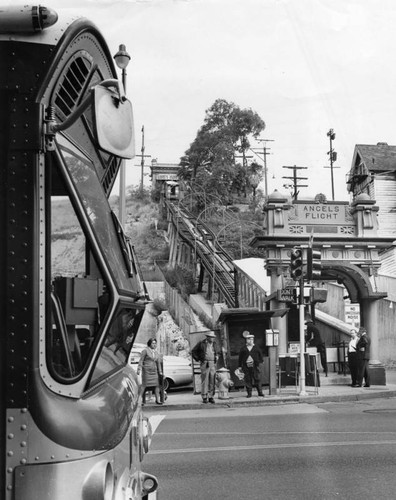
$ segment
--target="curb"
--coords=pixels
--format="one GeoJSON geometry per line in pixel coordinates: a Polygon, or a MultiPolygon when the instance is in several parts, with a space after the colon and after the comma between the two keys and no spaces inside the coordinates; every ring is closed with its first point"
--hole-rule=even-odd
{"type": "Polygon", "coordinates": [[[301,403],[318,404],[330,402],[357,401],[384,398],[391,398],[396,397],[396,390],[376,390],[372,392],[367,391],[357,394],[327,395],[287,396],[289,397],[273,396],[267,396],[263,399],[244,401],[236,401],[231,398],[228,400],[216,400],[216,404],[205,404],[200,402],[194,403],[178,403],[167,405],[166,403],[161,406],[145,406],[143,411],[152,413],[187,410],[209,410],[237,408],[245,407],[272,406],[282,404],[297,404],[301,403]]]}

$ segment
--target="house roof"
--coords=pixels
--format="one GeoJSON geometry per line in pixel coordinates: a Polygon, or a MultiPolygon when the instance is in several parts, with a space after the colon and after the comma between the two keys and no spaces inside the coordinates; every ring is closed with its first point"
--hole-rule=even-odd
{"type": "Polygon", "coordinates": [[[268,294],[271,288],[271,278],[267,274],[265,267],[265,260],[261,258],[254,258],[252,257],[233,261],[234,266],[238,269],[245,273],[245,274],[268,294]]]}
{"type": "Polygon", "coordinates": [[[396,171],[396,146],[389,146],[387,143],[381,142],[375,145],[356,144],[355,148],[353,166],[356,166],[363,162],[368,170],[371,172],[375,172],[396,171]]]}
{"type": "Polygon", "coordinates": [[[261,320],[274,317],[283,317],[289,310],[288,308],[276,309],[264,311],[260,311],[256,308],[236,308],[232,309],[224,309],[219,316],[218,321],[221,322],[236,320],[237,321],[242,319],[245,321],[250,320],[254,321],[261,320]]]}

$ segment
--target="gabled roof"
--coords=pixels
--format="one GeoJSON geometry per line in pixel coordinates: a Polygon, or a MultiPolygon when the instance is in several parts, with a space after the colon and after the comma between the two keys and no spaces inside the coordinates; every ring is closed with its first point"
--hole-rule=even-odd
{"type": "Polygon", "coordinates": [[[354,157],[352,164],[352,169],[362,163],[364,163],[369,172],[375,172],[396,171],[396,146],[389,146],[387,143],[381,142],[375,145],[369,145],[359,144],[355,145],[354,157]]]}
{"type": "Polygon", "coordinates": [[[252,258],[247,258],[233,261],[234,266],[238,269],[245,273],[245,274],[268,294],[271,288],[271,278],[267,274],[265,267],[265,260],[261,258],[257,258],[251,257],[252,258]]]}

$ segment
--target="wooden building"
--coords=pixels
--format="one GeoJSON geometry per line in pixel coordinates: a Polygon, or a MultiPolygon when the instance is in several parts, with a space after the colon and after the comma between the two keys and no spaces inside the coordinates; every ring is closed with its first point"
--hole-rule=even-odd
{"type": "Polygon", "coordinates": [[[347,186],[354,199],[361,194],[365,194],[369,196],[371,200],[375,200],[376,204],[379,208],[377,216],[378,218],[378,235],[385,236],[396,234],[396,146],[390,146],[384,142],[380,142],[375,145],[368,145],[358,144],[355,146],[351,169],[347,177],[347,186]]]}

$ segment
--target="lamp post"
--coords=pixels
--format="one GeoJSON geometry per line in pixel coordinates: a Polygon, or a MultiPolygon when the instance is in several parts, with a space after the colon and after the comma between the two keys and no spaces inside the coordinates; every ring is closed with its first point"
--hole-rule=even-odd
{"type": "MultiPolygon", "coordinates": [[[[125,229],[125,213],[126,209],[125,198],[126,183],[125,174],[125,160],[122,158],[120,166],[120,173],[119,196],[119,217],[121,226],[125,229]]],[[[126,94],[126,68],[128,65],[131,58],[126,49],[125,44],[120,44],[118,52],[114,56],[115,61],[117,65],[122,71],[122,82],[125,94],[126,94]]]]}

